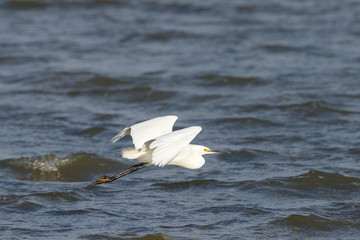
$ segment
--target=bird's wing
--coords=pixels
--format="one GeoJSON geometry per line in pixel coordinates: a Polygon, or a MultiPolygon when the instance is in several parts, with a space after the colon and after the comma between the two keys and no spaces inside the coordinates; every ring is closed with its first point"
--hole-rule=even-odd
{"type": "Polygon", "coordinates": [[[175,131],[161,136],[157,138],[149,145],[150,149],[154,149],[152,156],[152,164],[162,167],[172,160],[179,152],[191,142],[202,129],[201,127],[197,126],[193,126],[187,128],[175,131]]]}
{"type": "Polygon", "coordinates": [[[133,143],[135,145],[135,149],[140,149],[144,143],[148,141],[156,138],[162,135],[172,132],[173,125],[178,118],[177,116],[166,116],[162,117],[158,117],[133,125],[128,128],[126,128],[114,137],[112,139],[113,143],[128,134],[132,135],[133,143]]]}
{"type": "Polygon", "coordinates": [[[130,127],[126,127],[128,128],[125,128],[110,140],[114,143],[126,135],[130,134],[130,127]]]}

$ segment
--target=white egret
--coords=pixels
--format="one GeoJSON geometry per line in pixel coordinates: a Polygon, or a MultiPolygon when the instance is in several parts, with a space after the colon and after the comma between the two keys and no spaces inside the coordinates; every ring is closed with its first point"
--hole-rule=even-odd
{"type": "Polygon", "coordinates": [[[94,182],[94,184],[107,183],[115,180],[132,172],[147,166],[153,165],[161,167],[168,165],[174,165],[192,169],[196,169],[202,167],[206,160],[201,156],[205,154],[222,153],[222,151],[212,150],[210,148],[200,145],[194,145],[189,143],[201,132],[202,128],[198,126],[194,126],[174,131],[172,131],[173,126],[178,117],[176,116],[166,116],[162,117],[159,117],[135,124],[122,130],[119,134],[112,138],[112,142],[116,142],[123,137],[129,134],[131,135],[135,149],[122,149],[122,158],[135,159],[142,163],[135,165],[116,175],[111,177],[103,176],[94,182]]]}

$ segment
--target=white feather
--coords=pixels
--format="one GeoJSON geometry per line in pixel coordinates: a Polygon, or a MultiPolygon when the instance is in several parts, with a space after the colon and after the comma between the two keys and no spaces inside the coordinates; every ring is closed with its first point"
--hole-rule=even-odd
{"type": "Polygon", "coordinates": [[[118,134],[112,138],[112,141],[115,142],[129,133],[131,135],[133,140],[133,144],[135,145],[135,149],[141,149],[145,142],[156,138],[162,135],[172,132],[173,125],[178,118],[177,116],[168,116],[154,118],[134,125],[130,127],[123,130],[118,134]]]}
{"type": "Polygon", "coordinates": [[[122,149],[122,156],[123,158],[132,159],[136,159],[145,154],[145,152],[142,152],[137,149],[122,149]]]}
{"type": "Polygon", "coordinates": [[[128,135],[130,132],[130,128],[129,127],[125,128],[110,140],[114,143],[126,135],[128,135]]]}
{"type": "Polygon", "coordinates": [[[172,132],[158,137],[149,145],[149,148],[154,150],[152,154],[152,162],[153,164],[161,167],[165,165],[175,158],[177,154],[179,154],[196,136],[203,129],[198,126],[194,126],[172,132]]]}
{"type": "Polygon", "coordinates": [[[168,165],[175,165],[191,169],[196,169],[202,167],[206,161],[201,155],[215,153],[216,151],[210,151],[210,149],[201,145],[193,145],[189,143],[201,132],[202,128],[198,126],[194,126],[182,129],[172,132],[173,125],[177,119],[177,116],[165,116],[163,117],[159,117],[133,125],[125,129],[115,136],[112,140],[115,141],[129,134],[132,136],[135,149],[123,149],[122,153],[124,158],[134,159],[147,164],[152,164],[161,167],[168,165]]]}

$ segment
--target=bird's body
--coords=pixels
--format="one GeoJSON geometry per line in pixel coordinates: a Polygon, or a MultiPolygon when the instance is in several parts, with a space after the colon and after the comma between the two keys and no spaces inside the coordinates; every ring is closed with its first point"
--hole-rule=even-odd
{"type": "Polygon", "coordinates": [[[129,134],[131,135],[135,148],[133,149],[123,149],[122,154],[123,158],[138,160],[141,164],[136,165],[113,177],[108,177],[104,176],[96,181],[95,184],[101,183],[110,182],[131,172],[139,169],[145,166],[154,165],[162,167],[166,165],[174,165],[192,169],[196,169],[202,167],[206,160],[201,156],[205,154],[218,153],[221,151],[213,151],[206,147],[201,145],[194,145],[190,143],[202,129],[200,126],[194,126],[174,131],[172,131],[173,126],[178,116],[165,116],[163,117],[159,117],[133,125],[124,129],[111,140],[114,142],[129,134]]]}
{"type": "MultiPolygon", "coordinates": [[[[201,167],[205,164],[205,159],[201,156],[196,156],[198,148],[199,146],[203,150],[203,146],[190,144],[184,147],[173,159],[165,165],[174,165],[183,167],[191,169],[196,169],[201,167]]],[[[136,149],[123,149],[122,154],[123,158],[131,159],[135,159],[143,163],[149,164],[153,164],[152,154],[155,149],[147,149],[143,151],[136,149]]]]}

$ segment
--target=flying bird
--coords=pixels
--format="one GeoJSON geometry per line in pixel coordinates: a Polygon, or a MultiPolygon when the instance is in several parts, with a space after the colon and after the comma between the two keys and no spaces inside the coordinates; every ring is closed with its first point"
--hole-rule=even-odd
{"type": "Polygon", "coordinates": [[[94,184],[109,183],[132,172],[136,171],[144,167],[152,165],[162,167],[166,165],[174,165],[190,169],[196,169],[200,168],[204,165],[205,161],[202,155],[218,153],[223,153],[222,151],[212,150],[210,148],[200,145],[189,144],[199,134],[202,129],[200,126],[193,126],[178,130],[172,131],[174,123],[179,118],[176,116],[164,116],[155,118],[142,122],[136,124],[126,128],[116,135],[110,140],[114,143],[125,136],[130,134],[135,148],[122,150],[122,158],[135,159],[141,163],[136,165],[135,165],[111,177],[103,175],[103,176],[95,181],[94,184]]]}

